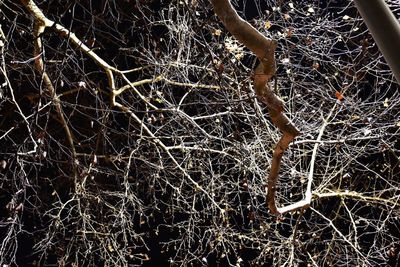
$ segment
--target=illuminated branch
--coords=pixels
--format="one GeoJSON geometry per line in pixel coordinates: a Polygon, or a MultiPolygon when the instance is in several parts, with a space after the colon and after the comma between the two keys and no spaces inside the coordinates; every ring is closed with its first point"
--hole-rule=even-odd
{"type": "Polygon", "coordinates": [[[49,76],[45,70],[43,58],[42,56],[43,52],[43,47],[41,37],[46,27],[49,27],[53,25],[53,22],[47,19],[43,14],[39,8],[31,1],[25,0],[21,0],[21,1],[35,19],[33,35],[34,35],[34,49],[35,67],[39,72],[42,76],[42,80],[44,84],[46,89],[52,98],[58,115],[65,132],[66,138],[71,149],[72,158],[72,162],[74,177],[75,182],[78,176],[76,151],[74,143],[72,134],[67,121],[64,115],[60,100],[57,94],[49,76]]]}
{"type": "MultiPolygon", "coordinates": [[[[34,18],[35,22],[34,34],[35,38],[35,66],[42,74],[44,82],[52,97],[64,128],[72,152],[75,182],[78,176],[77,171],[77,155],[73,141],[72,134],[64,117],[59,98],[56,93],[54,88],[48,75],[44,69],[44,63],[40,54],[43,48],[40,36],[41,36],[46,28],[53,27],[60,36],[68,38],[74,44],[84,53],[95,61],[96,64],[104,69],[108,79],[109,87],[111,90],[111,106],[116,107],[123,111],[126,115],[134,119],[137,123],[151,138],[153,143],[159,146],[167,155],[188,180],[195,186],[196,190],[203,192],[220,212],[222,218],[226,218],[225,211],[204,188],[195,181],[186,170],[181,167],[179,163],[171,153],[170,149],[158,138],[154,134],[129,108],[117,102],[115,98],[129,88],[133,88],[135,93],[137,93],[141,99],[154,109],[158,109],[147,100],[139,93],[134,86],[142,85],[148,83],[162,81],[173,85],[184,86],[195,88],[204,88],[217,90],[220,87],[204,85],[181,83],[172,81],[160,76],[149,80],[147,79],[133,83],[127,79],[124,73],[128,73],[130,71],[122,71],[110,65],[87,46],[72,32],[67,29],[63,26],[45,17],[43,13],[32,0],[20,0],[34,18]],[[119,89],[116,88],[114,74],[121,75],[123,79],[127,82],[127,85],[119,89]]],[[[186,117],[191,122],[203,131],[206,136],[210,137],[204,129],[203,129],[184,113],[177,108],[175,111],[186,117]]],[[[175,190],[175,187],[171,185],[175,190]]]]}
{"type": "Polygon", "coordinates": [[[270,211],[274,214],[280,214],[275,201],[276,187],[281,161],[283,154],[293,140],[300,132],[283,112],[284,108],[284,103],[271,89],[267,84],[276,71],[276,66],[274,54],[277,44],[274,40],[268,39],[264,36],[256,29],[247,22],[241,19],[228,0],[210,0],[217,15],[231,34],[254,53],[259,59],[261,63],[255,69],[253,85],[258,98],[267,105],[271,119],[275,125],[282,131],[283,135],[274,149],[270,172],[268,178],[268,185],[267,200],[270,211]]]}

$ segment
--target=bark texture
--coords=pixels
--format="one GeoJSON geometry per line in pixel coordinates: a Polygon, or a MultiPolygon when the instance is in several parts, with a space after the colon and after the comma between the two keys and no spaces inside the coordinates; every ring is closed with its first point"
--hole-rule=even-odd
{"type": "Polygon", "coordinates": [[[296,136],[300,134],[298,130],[287,116],[283,113],[284,109],[284,103],[271,89],[267,84],[276,71],[276,65],[274,53],[278,43],[274,40],[268,39],[246,21],[239,16],[231,4],[229,0],[210,0],[216,14],[230,33],[240,42],[255,54],[259,58],[260,63],[256,68],[254,72],[254,78],[253,85],[258,98],[267,105],[270,117],[275,126],[279,128],[284,133],[274,149],[270,172],[268,178],[267,204],[272,214],[281,214],[275,202],[276,186],[282,157],[284,152],[296,136]]]}

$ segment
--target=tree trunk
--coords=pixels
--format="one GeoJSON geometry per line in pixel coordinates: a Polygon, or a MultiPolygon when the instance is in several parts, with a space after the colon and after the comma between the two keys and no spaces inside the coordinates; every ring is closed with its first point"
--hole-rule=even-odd
{"type": "Polygon", "coordinates": [[[393,14],[384,0],[354,0],[356,6],[372,35],[380,50],[398,82],[400,83],[400,24],[393,14]]]}

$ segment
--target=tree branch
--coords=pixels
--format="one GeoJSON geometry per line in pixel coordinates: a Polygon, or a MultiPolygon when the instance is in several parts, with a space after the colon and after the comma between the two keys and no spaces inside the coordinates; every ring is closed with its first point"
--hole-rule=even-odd
{"type": "MultiPolygon", "coordinates": [[[[47,27],[53,27],[59,35],[67,38],[78,47],[81,51],[94,60],[96,64],[103,68],[107,76],[109,85],[111,92],[110,98],[112,107],[116,107],[135,120],[138,124],[151,138],[153,143],[159,146],[167,155],[188,180],[194,185],[196,190],[201,190],[219,211],[221,216],[225,220],[227,215],[224,210],[216,201],[200,184],[195,181],[185,169],[183,169],[179,163],[171,153],[172,148],[170,149],[158,138],[154,134],[129,108],[117,102],[116,97],[121,94],[127,89],[132,88],[146,104],[157,110],[157,107],[151,104],[140,92],[136,90],[135,86],[147,83],[161,81],[175,85],[182,86],[186,86],[194,88],[202,88],[218,90],[219,86],[212,86],[197,84],[190,84],[175,82],[161,76],[151,80],[144,80],[133,83],[124,75],[130,71],[122,71],[112,66],[94,52],[79,39],[75,34],[64,27],[47,18],[32,0],[20,0],[33,17],[35,21],[34,35],[35,37],[35,67],[42,73],[44,82],[52,97],[64,128],[72,151],[74,174],[76,181],[78,176],[77,171],[77,155],[70,130],[63,114],[60,100],[58,95],[57,95],[49,77],[44,69],[44,62],[40,54],[43,48],[40,36],[47,27]],[[127,83],[127,85],[119,89],[116,88],[114,73],[121,76],[127,83]]],[[[178,109],[174,110],[184,116],[194,125],[202,131],[208,138],[213,138],[186,114],[178,109]]],[[[173,188],[176,189],[172,184],[169,185],[173,188]]]]}
{"type": "Polygon", "coordinates": [[[59,97],[56,93],[55,89],[49,76],[45,70],[44,61],[42,56],[43,52],[43,47],[41,37],[46,27],[51,27],[53,24],[53,22],[46,18],[40,9],[36,5],[33,1],[25,0],[21,0],[22,3],[29,12],[30,12],[34,19],[34,27],[33,31],[34,39],[34,49],[35,67],[42,76],[42,80],[46,88],[52,99],[56,109],[58,115],[65,132],[66,138],[70,147],[72,156],[72,163],[74,178],[75,183],[78,176],[77,161],[75,145],[74,145],[72,133],[69,127],[63,111],[59,97]]]}
{"type": "Polygon", "coordinates": [[[289,145],[300,132],[283,112],[284,108],[284,103],[271,89],[267,84],[276,71],[276,65],[274,53],[278,43],[274,40],[269,39],[264,36],[256,29],[247,22],[241,19],[228,0],[210,0],[214,8],[215,12],[227,29],[234,37],[249,49],[259,58],[260,63],[256,68],[254,74],[254,79],[253,83],[256,94],[261,101],[266,104],[272,121],[283,133],[274,150],[271,166],[271,170],[268,177],[268,185],[267,200],[270,211],[274,214],[279,214],[275,199],[277,181],[283,153],[287,149],[289,145]]]}

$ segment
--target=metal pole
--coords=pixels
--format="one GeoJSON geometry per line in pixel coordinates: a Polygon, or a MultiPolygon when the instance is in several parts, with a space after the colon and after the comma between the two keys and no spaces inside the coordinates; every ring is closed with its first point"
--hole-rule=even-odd
{"type": "Polygon", "coordinates": [[[354,0],[356,6],[363,19],[366,24],[378,47],[392,71],[399,84],[400,84],[400,24],[393,14],[384,0],[354,0]]]}

